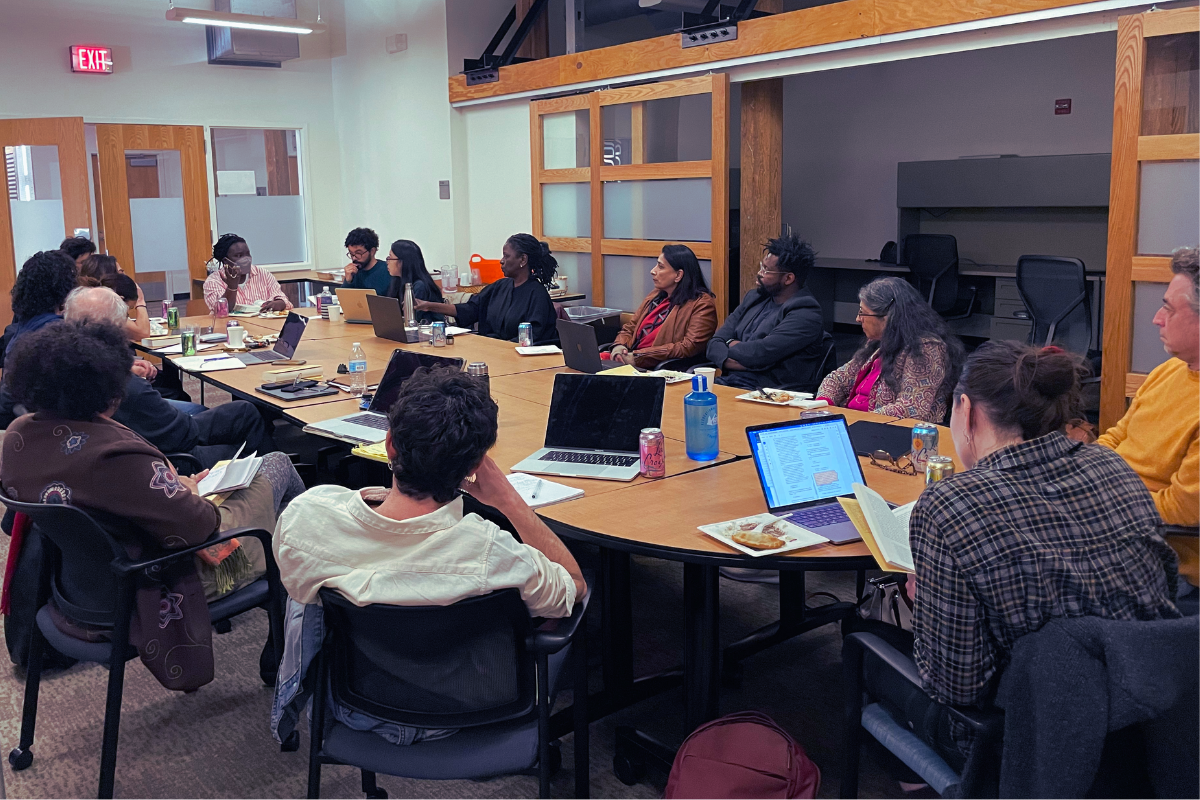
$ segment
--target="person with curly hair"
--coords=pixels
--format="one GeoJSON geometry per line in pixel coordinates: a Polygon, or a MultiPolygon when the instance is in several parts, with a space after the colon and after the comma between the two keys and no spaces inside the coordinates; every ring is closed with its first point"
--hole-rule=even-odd
{"type": "Polygon", "coordinates": [[[97,252],[96,244],[86,237],[68,237],[61,242],[59,250],[63,252],[76,262],[77,266],[82,267],[83,261],[89,256],[97,252]]]}
{"type": "Polygon", "coordinates": [[[78,272],[74,261],[62,251],[40,251],[26,260],[17,276],[11,295],[11,306],[14,322],[5,333],[5,357],[10,352],[17,341],[23,336],[61,318],[62,307],[66,297],[77,285],[78,272]]]}
{"type": "Polygon", "coordinates": [[[215,309],[219,299],[224,297],[231,312],[238,305],[255,305],[262,311],[278,311],[291,309],[292,305],[283,292],[282,287],[271,273],[253,264],[249,247],[245,239],[232,232],[222,235],[214,245],[212,251],[212,260],[217,265],[215,270],[209,274],[204,284],[204,298],[209,309],[215,309]]]}
{"type": "MultiPolygon", "coordinates": [[[[304,486],[284,454],[268,454],[250,487],[227,495],[219,506],[198,494],[197,483],[205,474],[181,476],[159,449],[113,418],[123,402],[133,357],[123,330],[112,323],[62,321],[53,323],[23,338],[13,350],[4,374],[19,402],[29,409],[6,430],[0,462],[0,491],[21,502],[70,504],[96,514],[132,557],[152,556],[155,552],[199,544],[218,531],[245,526],[273,530],[278,510],[304,486]]],[[[141,589],[130,637],[150,670],[166,688],[189,691],[213,680],[213,656],[207,603],[251,583],[266,572],[265,555],[257,539],[245,538],[199,552],[191,569],[167,570],[162,577],[169,591],[180,599],[175,610],[193,643],[167,664],[151,640],[166,636],[160,616],[161,584],[149,582],[141,589]]],[[[52,605],[53,622],[64,634],[92,640],[105,634],[52,605]]]]}
{"type": "Polygon", "coordinates": [[[815,254],[810,244],[796,236],[785,236],[769,240],[765,245],[756,283],[710,340],[706,355],[723,373],[716,381],[721,384],[751,389],[768,388],[814,391],[821,378],[820,370],[832,338],[824,329],[822,312],[818,301],[804,286],[809,269],[813,266],[815,254]]]}
{"type": "Polygon", "coordinates": [[[391,277],[384,262],[376,259],[379,243],[379,237],[371,228],[359,227],[350,231],[344,241],[347,256],[351,261],[345,266],[343,288],[372,289],[379,295],[384,295],[391,283],[391,277]]]}
{"type": "Polygon", "coordinates": [[[485,287],[466,303],[456,304],[416,300],[415,309],[420,312],[432,312],[456,317],[459,326],[470,327],[478,323],[478,333],[491,338],[517,341],[519,324],[526,322],[531,324],[534,344],[557,342],[557,312],[546,288],[553,282],[558,266],[547,245],[529,234],[519,233],[510,237],[503,246],[501,265],[504,278],[485,287]]]}

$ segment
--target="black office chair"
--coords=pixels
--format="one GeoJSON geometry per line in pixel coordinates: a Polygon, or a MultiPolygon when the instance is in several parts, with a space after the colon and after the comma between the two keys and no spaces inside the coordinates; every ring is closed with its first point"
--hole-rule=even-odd
{"type": "Polygon", "coordinates": [[[222,532],[201,544],[134,562],[103,525],[82,509],[66,505],[24,503],[1,497],[0,501],[12,510],[26,514],[46,542],[38,590],[39,608],[31,639],[19,744],[8,756],[13,770],[23,770],[31,766],[43,652],[47,643],[62,654],[81,661],[93,661],[109,667],[98,796],[109,799],[113,793],[125,664],[138,653],[128,642],[136,590],[141,574],[154,574],[214,544],[238,537],[255,537],[262,543],[267,559],[267,576],[208,605],[214,624],[257,607],[267,608],[277,666],[282,638],[282,590],[271,547],[271,531],[245,528],[222,532]],[[109,642],[86,642],[62,633],[55,625],[47,604],[51,597],[57,609],[69,619],[93,627],[112,629],[109,642]]]}
{"type": "Polygon", "coordinates": [[[1003,738],[1003,712],[946,706],[957,721],[974,732],[974,741],[961,774],[952,769],[936,752],[893,715],[886,698],[874,697],[865,690],[864,667],[869,658],[872,669],[881,670],[884,677],[879,682],[910,683],[922,692],[921,683],[915,662],[875,634],[859,632],[848,635],[843,641],[843,664],[846,733],[841,798],[858,797],[858,774],[862,733],[864,729],[928,783],[941,796],[970,797],[998,797],[1000,751],[1003,738]]]}
{"type": "Polygon", "coordinates": [[[587,660],[585,646],[587,597],[576,605],[571,616],[534,625],[517,589],[506,589],[444,606],[353,605],[335,590],[321,589],[320,594],[328,636],[316,659],[317,687],[328,686],[338,705],[402,726],[460,730],[449,737],[405,746],[394,745],[374,732],[354,730],[329,718],[325,690],[315,690],[311,717],[308,798],[319,797],[321,764],[356,765],[362,772],[362,789],[368,798],[388,797],[376,784],[376,773],[431,780],[484,778],[502,774],[538,774],[540,798],[549,797],[550,777],[558,752],[550,737],[550,711],[564,659],[570,654],[574,664],[574,740],[576,797],[588,797],[587,660]]]}
{"type": "Polygon", "coordinates": [[[911,281],[938,314],[947,319],[962,319],[970,316],[973,310],[977,289],[972,285],[959,286],[959,260],[956,237],[944,234],[910,234],[904,238],[904,262],[911,272],[911,281]],[[964,297],[960,299],[960,289],[964,297]]]}
{"type": "Polygon", "coordinates": [[[1085,355],[1089,352],[1092,335],[1091,301],[1084,263],[1080,259],[1054,256],[1026,255],[1019,257],[1017,265],[1017,288],[1032,323],[1028,343],[1040,346],[1056,344],[1072,352],[1085,355]]]}

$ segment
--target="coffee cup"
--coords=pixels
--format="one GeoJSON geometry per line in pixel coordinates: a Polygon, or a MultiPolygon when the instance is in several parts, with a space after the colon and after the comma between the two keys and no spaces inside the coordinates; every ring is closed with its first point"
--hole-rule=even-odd
{"type": "Polygon", "coordinates": [[[236,349],[241,349],[245,347],[244,341],[245,329],[240,326],[231,326],[227,329],[228,343],[229,347],[236,349]]]}
{"type": "Polygon", "coordinates": [[[328,304],[328,318],[331,323],[338,322],[342,322],[344,318],[343,311],[339,305],[333,304],[328,304]]]}

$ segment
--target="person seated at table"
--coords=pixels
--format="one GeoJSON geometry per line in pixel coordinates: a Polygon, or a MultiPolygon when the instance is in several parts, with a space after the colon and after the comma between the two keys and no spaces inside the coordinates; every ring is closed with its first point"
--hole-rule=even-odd
{"type": "Polygon", "coordinates": [[[86,237],[66,237],[61,243],[59,249],[75,261],[77,267],[81,267],[84,260],[89,256],[97,252],[96,244],[86,237]]]}
{"type": "MultiPolygon", "coordinates": [[[[21,403],[31,411],[12,423],[4,437],[0,487],[8,497],[24,502],[73,504],[87,511],[119,518],[129,524],[111,526],[110,531],[134,558],[203,542],[215,532],[245,525],[273,530],[277,511],[304,486],[284,454],[268,454],[251,486],[229,495],[219,507],[196,493],[199,476],[180,476],[161,451],[113,418],[122,403],[133,356],[121,327],[104,323],[57,322],[23,337],[14,349],[5,370],[21,403]]],[[[201,552],[192,570],[168,571],[162,575],[176,603],[170,606],[192,637],[184,656],[166,663],[152,652],[150,637],[170,636],[160,608],[161,585],[151,583],[138,591],[151,595],[138,598],[131,638],[151,671],[169,689],[192,689],[212,680],[213,663],[206,599],[211,601],[253,581],[265,572],[265,556],[257,539],[242,538],[233,546],[220,545],[201,552]]],[[[53,622],[66,634],[91,640],[104,634],[54,608],[53,622]]]]}
{"type": "MultiPolygon", "coordinates": [[[[385,445],[391,473],[391,486],[356,490],[334,485],[316,486],[297,498],[280,518],[273,544],[282,582],[293,602],[305,605],[305,614],[318,612],[318,589],[333,588],[355,604],[444,605],[507,588],[517,587],[532,617],[565,618],[588,588],[573,555],[521,497],[487,453],[497,440],[498,410],[483,384],[462,373],[451,369],[419,370],[402,385],[397,402],[389,412],[385,445]],[[462,491],[500,512],[510,522],[521,540],[475,513],[465,513],[462,491]]],[[[350,718],[334,706],[335,717],[352,728],[376,731],[396,744],[409,744],[453,733],[383,726],[361,715],[350,718]]],[[[281,713],[278,709],[303,705],[302,681],[280,673],[272,723],[277,735],[285,738],[289,730],[279,730],[282,716],[294,722],[299,711],[281,713]]],[[[284,665],[291,663],[288,650],[300,643],[295,612],[288,612],[284,665]]]]}
{"type": "Polygon", "coordinates": [[[666,245],[650,273],[655,288],[644,300],[631,320],[624,325],[609,353],[603,353],[602,357],[643,368],[653,369],[668,359],[691,358],[703,354],[709,341],[718,326],[714,296],[709,290],[697,258],[691,249],[683,245],[666,245]]]}
{"type": "MultiPolygon", "coordinates": [[[[244,443],[244,454],[276,451],[270,428],[254,404],[241,400],[235,400],[207,409],[198,405],[196,409],[166,399],[151,385],[152,375],[148,377],[144,371],[135,369],[127,378],[123,401],[113,414],[113,418],[140,435],[163,453],[189,453],[198,459],[204,467],[210,468],[218,462],[232,457],[244,443]]],[[[73,322],[90,322],[120,325],[126,308],[124,301],[107,287],[79,287],[72,292],[65,300],[64,319],[73,322]]]]}
{"type": "MultiPolygon", "coordinates": [[[[385,291],[379,293],[385,296],[396,298],[403,302],[405,285],[411,285],[414,301],[420,300],[435,303],[443,303],[444,299],[440,288],[427,271],[422,252],[416,242],[401,239],[392,243],[385,263],[391,280],[385,291]]],[[[426,311],[416,313],[417,321],[422,324],[445,320],[445,314],[426,311]]]]}
{"type": "Polygon", "coordinates": [[[239,305],[256,305],[262,311],[279,311],[291,309],[292,305],[284,294],[281,286],[271,273],[253,264],[249,246],[243,238],[235,234],[223,234],[214,245],[212,251],[212,261],[217,267],[206,279],[204,285],[204,298],[209,310],[215,310],[218,300],[224,297],[231,312],[239,305]]]}
{"type": "Polygon", "coordinates": [[[924,690],[871,687],[904,715],[911,729],[959,772],[971,742],[943,708],[932,708],[932,700],[951,705],[986,706],[1016,641],[1055,618],[1093,616],[1114,620],[1149,620],[1179,618],[1174,602],[1178,559],[1159,534],[1161,521],[1149,491],[1126,462],[1108,449],[1071,440],[1062,431],[1078,402],[1082,361],[1054,347],[1040,350],[1013,341],[991,341],[969,355],[955,389],[950,428],[956,452],[966,469],[925,488],[910,517],[909,534],[916,574],[912,632],[880,622],[855,622],[854,629],[874,632],[914,658],[924,690]]]}
{"type": "Polygon", "coordinates": [[[942,319],[909,283],[896,277],[880,277],[860,288],[857,321],[862,325],[865,340],[853,357],[823,380],[816,394],[832,405],[894,417],[919,419],[940,424],[945,421],[950,393],[957,379],[965,354],[964,348],[942,319]]]}
{"type": "Polygon", "coordinates": [[[510,237],[503,246],[501,265],[504,278],[486,286],[466,303],[456,304],[440,303],[421,300],[414,303],[417,311],[438,313],[456,317],[458,325],[469,328],[477,323],[479,335],[517,342],[519,324],[526,322],[531,324],[534,344],[557,342],[557,312],[546,288],[553,282],[558,266],[547,245],[529,234],[519,233],[510,237]]]}
{"type": "Polygon", "coordinates": [[[350,231],[344,242],[350,262],[344,267],[344,280],[342,286],[346,288],[365,289],[374,289],[377,294],[384,294],[392,279],[384,263],[375,258],[379,245],[379,239],[376,233],[368,228],[360,227],[350,231]]]}
{"type": "Polygon", "coordinates": [[[796,236],[786,236],[767,241],[756,281],[757,286],[746,294],[741,303],[712,337],[706,350],[707,358],[723,371],[716,383],[750,389],[769,388],[814,391],[819,381],[819,372],[832,338],[824,329],[820,304],[803,285],[816,256],[810,245],[796,236]]]}
{"type": "MultiPolygon", "coordinates": [[[[1149,373],[1122,419],[1098,438],[1098,444],[1114,450],[1136,471],[1148,489],[1165,524],[1192,527],[1200,523],[1200,434],[1200,326],[1198,322],[1198,267],[1197,248],[1183,248],[1174,253],[1171,266],[1174,274],[1154,319],[1165,351],[1172,357],[1149,373]]],[[[1191,587],[1200,586],[1200,562],[1197,537],[1170,536],[1166,537],[1181,559],[1180,571],[1191,587]]]]}
{"type": "Polygon", "coordinates": [[[125,328],[131,341],[137,341],[150,336],[152,331],[146,302],[143,292],[133,279],[126,275],[113,256],[97,254],[86,258],[80,268],[79,286],[107,286],[123,296],[129,306],[129,312],[133,314],[133,319],[126,319],[125,328]]]}

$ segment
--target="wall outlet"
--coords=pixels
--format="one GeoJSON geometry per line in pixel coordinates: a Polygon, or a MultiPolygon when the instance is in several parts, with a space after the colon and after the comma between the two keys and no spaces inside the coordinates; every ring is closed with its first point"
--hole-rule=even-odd
{"type": "Polygon", "coordinates": [[[1072,100],[1069,98],[1065,99],[1055,99],[1054,110],[1055,115],[1067,115],[1071,114],[1072,106],[1072,100]]]}
{"type": "Polygon", "coordinates": [[[447,180],[441,180],[439,183],[439,199],[444,200],[450,200],[450,182],[447,180]]]}

